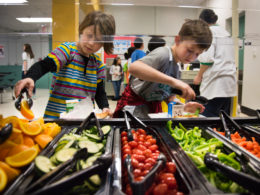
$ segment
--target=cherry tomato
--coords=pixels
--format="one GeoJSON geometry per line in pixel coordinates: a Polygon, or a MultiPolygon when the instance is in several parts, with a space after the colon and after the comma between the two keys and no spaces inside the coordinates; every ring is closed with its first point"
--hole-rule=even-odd
{"type": "Polygon", "coordinates": [[[122,150],[126,149],[130,149],[131,151],[131,146],[130,148],[129,144],[125,144],[124,146],[123,144],[122,150]]]}
{"type": "Polygon", "coordinates": [[[123,162],[125,160],[128,154],[124,154],[123,157],[123,162]]]}
{"type": "Polygon", "coordinates": [[[152,156],[152,151],[150,149],[146,149],[145,151],[144,149],[144,155],[148,158],[152,156]]]}
{"type": "Polygon", "coordinates": [[[127,136],[127,132],[125,131],[124,130],[121,134],[121,137],[127,136]]]}
{"type": "Polygon", "coordinates": [[[153,190],[153,195],[165,195],[167,192],[168,188],[167,184],[159,184],[155,186],[153,190]]]}
{"type": "Polygon", "coordinates": [[[146,176],[149,172],[149,170],[144,170],[143,172],[143,176],[146,176]]]}
{"type": "Polygon", "coordinates": [[[137,168],[141,170],[144,170],[144,163],[140,162],[139,164],[138,162],[138,167],[137,168]]]}
{"type": "Polygon", "coordinates": [[[147,158],[146,160],[145,158],[145,163],[149,163],[153,166],[156,162],[157,161],[152,158],[147,158]]]}
{"type": "Polygon", "coordinates": [[[137,132],[133,129],[131,130],[132,134],[136,133],[137,132]]]}
{"type": "Polygon", "coordinates": [[[132,149],[138,146],[138,143],[135,141],[131,141],[128,143],[132,149]]]}
{"type": "Polygon", "coordinates": [[[166,183],[168,187],[168,188],[172,189],[176,189],[177,187],[177,183],[175,178],[173,177],[166,177],[162,182],[162,183],[166,183]]]}
{"type": "Polygon", "coordinates": [[[136,158],[131,158],[131,163],[133,167],[134,168],[138,168],[139,164],[138,160],[134,159],[136,158]]]}
{"type": "Polygon", "coordinates": [[[138,176],[140,177],[135,178],[135,181],[141,181],[145,178],[142,176],[138,176]]]}
{"type": "Polygon", "coordinates": [[[154,138],[150,135],[147,135],[145,139],[147,140],[152,139],[154,138]]]}
{"type": "Polygon", "coordinates": [[[121,138],[122,143],[123,142],[128,140],[127,136],[125,136],[121,138]]]}
{"type": "Polygon", "coordinates": [[[145,141],[144,144],[144,146],[148,148],[150,145],[151,147],[151,143],[147,141],[145,141]]]}
{"type": "Polygon", "coordinates": [[[126,140],[124,141],[122,141],[122,147],[127,144],[128,144],[128,141],[126,140]]]}
{"type": "Polygon", "coordinates": [[[128,154],[132,155],[131,154],[131,149],[126,148],[126,149],[123,150],[123,155],[128,154]]]}
{"type": "Polygon", "coordinates": [[[155,144],[152,145],[148,148],[152,151],[156,151],[158,148],[159,147],[155,144]]]}
{"type": "Polygon", "coordinates": [[[169,172],[174,174],[176,171],[176,164],[173,162],[167,162],[166,164],[166,168],[167,172],[169,172]]]}
{"type": "Polygon", "coordinates": [[[135,148],[135,149],[132,150],[133,155],[134,154],[143,155],[143,151],[135,148]]]}
{"type": "Polygon", "coordinates": [[[161,181],[165,180],[169,177],[175,178],[173,177],[175,176],[171,173],[161,173],[160,172],[159,177],[161,181]]]}
{"type": "Polygon", "coordinates": [[[133,174],[135,178],[141,176],[142,176],[142,171],[139,169],[134,169],[133,174]]]}
{"type": "Polygon", "coordinates": [[[138,129],[137,131],[141,134],[146,135],[146,131],[142,129],[138,129]]]}
{"type": "Polygon", "coordinates": [[[144,162],[145,160],[146,159],[144,155],[137,155],[136,159],[140,162],[144,162]]]}
{"type": "Polygon", "coordinates": [[[138,139],[140,142],[144,142],[145,140],[143,136],[139,136],[138,139]]]}
{"type": "Polygon", "coordinates": [[[150,171],[148,170],[152,169],[153,165],[150,163],[145,163],[144,165],[144,169],[150,171]]]}
{"type": "Polygon", "coordinates": [[[147,140],[148,141],[152,144],[156,144],[156,139],[152,138],[147,140]]]}
{"type": "Polygon", "coordinates": [[[136,147],[140,150],[143,151],[145,151],[147,149],[144,145],[140,144],[136,147]]]}

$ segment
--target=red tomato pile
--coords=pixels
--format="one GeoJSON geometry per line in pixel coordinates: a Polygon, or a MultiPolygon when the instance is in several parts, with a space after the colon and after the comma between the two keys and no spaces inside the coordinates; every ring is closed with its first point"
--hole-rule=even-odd
{"type": "MultiPolygon", "coordinates": [[[[156,143],[156,139],[154,139],[151,135],[147,135],[145,130],[141,129],[136,130],[132,130],[134,141],[128,141],[126,130],[121,133],[122,153],[122,162],[123,168],[124,166],[124,161],[128,154],[131,156],[131,161],[133,169],[134,181],[142,181],[156,163],[160,152],[156,143]]],[[[174,174],[176,171],[176,167],[175,163],[171,162],[167,162],[166,167],[157,174],[154,182],[151,187],[147,190],[146,195],[150,195],[175,194],[180,195],[184,193],[178,192],[178,188],[176,180],[174,174]]],[[[124,168],[122,174],[123,176],[123,182],[127,185],[125,190],[126,194],[132,194],[132,190],[129,183],[126,169],[124,168]]]]}

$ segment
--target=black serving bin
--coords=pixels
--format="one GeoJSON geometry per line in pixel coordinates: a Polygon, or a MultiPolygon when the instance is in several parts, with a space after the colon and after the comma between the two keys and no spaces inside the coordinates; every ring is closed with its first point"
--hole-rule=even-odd
{"type": "MultiPolygon", "coordinates": [[[[247,174],[256,178],[259,179],[260,177],[258,170],[260,166],[259,162],[255,161],[255,159],[250,157],[250,155],[245,155],[244,150],[239,147],[234,146],[234,143],[217,133],[212,130],[213,127],[222,127],[222,124],[220,118],[204,118],[206,119],[178,120],[174,119],[172,124],[173,128],[180,123],[187,129],[192,128],[197,125],[202,131],[202,137],[209,139],[214,137],[218,139],[223,142],[224,146],[222,151],[227,154],[234,152],[236,153],[237,159],[246,168],[247,174]]],[[[184,159],[186,159],[185,170],[194,172],[196,176],[194,179],[199,180],[211,194],[215,194],[213,185],[208,182],[209,181],[205,182],[206,179],[200,171],[196,167],[196,166],[186,154],[185,155],[183,149],[181,152],[184,159]]],[[[172,147],[172,153],[177,152],[173,149],[178,143],[174,139],[168,132],[168,130],[161,125],[156,127],[155,127],[160,133],[164,140],[171,149],[172,147]]],[[[253,124],[258,121],[252,118],[245,119],[241,119],[237,118],[236,121],[237,123],[242,125],[245,124],[253,124]]],[[[253,192],[249,192],[249,194],[254,194],[253,192]]],[[[219,192],[222,193],[224,192],[219,192]]]]}
{"type": "MultiPolygon", "coordinates": [[[[15,194],[23,195],[27,194],[26,189],[35,182],[39,178],[36,172],[35,171],[35,164],[33,161],[29,166],[25,168],[22,174],[9,186],[6,189],[3,193],[3,195],[17,195],[15,194]]],[[[61,133],[56,136],[53,141],[49,143],[45,149],[39,154],[44,156],[49,157],[54,153],[55,149],[60,138],[64,135],[72,132],[81,126],[80,125],[85,121],[79,120],[52,120],[48,119],[44,121],[47,122],[55,122],[60,125],[62,129],[61,133]]],[[[102,177],[101,178],[102,182],[98,190],[95,194],[101,194],[108,195],[112,193],[110,193],[111,179],[111,168],[109,167],[105,172],[101,173],[102,177]]],[[[112,129],[108,135],[107,138],[104,155],[105,154],[112,154],[114,134],[114,130],[112,129]]],[[[98,121],[97,121],[93,118],[89,116],[88,118],[87,125],[83,129],[87,129],[97,124],[98,121]]],[[[81,181],[79,181],[80,185],[81,181]]],[[[31,193],[29,194],[33,194],[35,193],[31,193]]],[[[63,192],[66,193],[66,191],[63,192]]]]}
{"type": "MultiPolygon", "coordinates": [[[[176,164],[177,170],[175,177],[177,181],[178,185],[178,189],[185,194],[202,194],[221,193],[220,191],[214,188],[211,188],[210,184],[200,175],[196,173],[197,171],[196,167],[192,169],[187,168],[190,161],[185,154],[178,144],[171,145],[169,146],[167,142],[168,140],[163,138],[164,136],[168,137],[168,135],[156,129],[151,126],[147,126],[142,122],[131,118],[131,123],[132,129],[136,129],[140,128],[145,130],[147,134],[152,135],[156,139],[160,152],[166,156],[168,162],[173,162],[176,164]],[[198,179],[198,176],[201,177],[202,181],[198,179]]],[[[113,192],[112,194],[120,195],[125,194],[125,188],[126,184],[122,178],[124,173],[122,172],[125,167],[122,163],[121,144],[121,132],[125,131],[129,128],[120,122],[121,125],[117,125],[117,128],[115,128],[114,143],[113,153],[114,155],[114,162],[112,170],[113,174],[113,182],[112,186],[113,192]]],[[[138,191],[138,189],[136,194],[143,194],[138,191]]]]}

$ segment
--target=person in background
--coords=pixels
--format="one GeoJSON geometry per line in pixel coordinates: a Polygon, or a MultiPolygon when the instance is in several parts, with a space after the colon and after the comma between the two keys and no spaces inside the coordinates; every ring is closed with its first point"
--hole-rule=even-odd
{"type": "MultiPolygon", "coordinates": [[[[171,47],[160,47],[153,51],[143,58],[132,63],[129,69],[131,76],[129,83],[117,104],[113,117],[120,117],[120,111],[124,108],[131,107],[133,114],[138,113],[139,117],[145,118],[150,113],[157,113],[162,112],[161,101],[169,99],[173,96],[172,91],[172,87],[182,91],[182,99],[191,100],[195,98],[195,93],[189,85],[175,78],[177,73],[176,71],[178,67],[177,62],[188,63],[196,59],[202,52],[210,47],[212,39],[212,34],[206,22],[199,20],[189,20],[183,24],[177,36],[175,36],[175,44],[171,47]]],[[[199,108],[201,112],[205,109],[202,105],[195,102],[190,102],[185,105],[185,109],[194,112],[199,108]]]]}
{"type": "Polygon", "coordinates": [[[104,87],[105,71],[105,67],[100,57],[93,53],[97,52],[102,46],[107,54],[111,54],[113,51],[113,38],[115,34],[115,21],[113,16],[99,11],[95,11],[88,14],[83,20],[79,26],[79,31],[80,37],[79,42],[67,42],[63,43],[50,53],[48,55],[45,59],[34,64],[27,73],[24,79],[17,82],[15,86],[15,96],[17,97],[23,88],[27,88],[30,97],[32,95],[32,91],[36,81],[49,71],[55,73],[51,87],[49,100],[44,115],[45,118],[59,118],[61,113],[66,111],[66,100],[71,100],[76,99],[81,100],[85,98],[90,98],[94,102],[94,99],[101,110],[102,109],[103,113],[107,113],[112,114],[109,108],[108,101],[104,87]]]}
{"type": "Polygon", "coordinates": [[[148,50],[146,54],[148,54],[154,50],[155,49],[159,47],[162,47],[166,45],[166,44],[165,40],[159,37],[153,37],[149,40],[148,45],[148,50]]]}
{"type": "MultiPolygon", "coordinates": [[[[34,64],[34,54],[33,52],[30,44],[24,44],[22,56],[23,63],[22,68],[22,79],[26,77],[25,76],[30,67],[34,64]]],[[[33,92],[34,96],[36,92],[36,87],[34,87],[33,92]]]]}
{"type": "Polygon", "coordinates": [[[110,73],[112,76],[112,82],[115,94],[115,98],[114,96],[113,100],[119,100],[120,96],[120,89],[122,80],[122,76],[123,72],[122,71],[121,60],[119,56],[114,58],[113,63],[110,69],[110,73]]]}
{"type": "Polygon", "coordinates": [[[198,73],[194,79],[194,84],[200,84],[200,95],[205,97],[209,99],[208,103],[205,107],[205,111],[201,114],[207,117],[218,117],[221,109],[230,115],[230,110],[232,97],[236,96],[237,92],[236,91],[236,67],[234,59],[234,49],[232,40],[229,33],[224,29],[216,24],[218,17],[213,10],[209,9],[204,9],[201,13],[199,17],[203,21],[207,22],[213,35],[213,41],[211,47],[205,52],[199,56],[200,65],[200,69],[198,73]]]}
{"type": "Polygon", "coordinates": [[[136,48],[134,47],[129,47],[126,53],[124,53],[125,60],[127,60],[123,67],[124,77],[124,88],[126,88],[127,84],[128,86],[130,75],[128,69],[128,67],[131,63],[131,56],[133,52],[134,52],[136,48]]]}
{"type": "Polygon", "coordinates": [[[136,38],[134,42],[134,45],[136,49],[135,50],[132,54],[131,57],[131,63],[132,63],[137,60],[140,59],[146,55],[144,51],[143,50],[144,48],[143,39],[139,38],[136,38]]]}

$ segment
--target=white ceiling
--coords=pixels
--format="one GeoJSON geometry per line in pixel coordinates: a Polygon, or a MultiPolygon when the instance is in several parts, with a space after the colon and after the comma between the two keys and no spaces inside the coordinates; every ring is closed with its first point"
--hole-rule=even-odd
{"type": "MultiPolygon", "coordinates": [[[[28,23],[23,23],[15,19],[18,17],[52,17],[52,0],[28,0],[28,3],[25,5],[0,5],[0,33],[15,32],[38,32],[42,24],[28,23]]],[[[169,7],[184,6],[200,6],[204,2],[208,0],[100,0],[100,5],[110,5],[113,3],[129,3],[134,4],[137,6],[165,6],[169,7]]],[[[85,2],[90,4],[91,0],[80,0],[81,3],[85,2]]]]}

